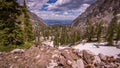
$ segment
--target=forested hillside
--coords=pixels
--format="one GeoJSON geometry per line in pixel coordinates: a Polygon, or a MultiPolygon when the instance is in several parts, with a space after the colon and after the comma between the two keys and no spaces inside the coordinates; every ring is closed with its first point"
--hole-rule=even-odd
{"type": "Polygon", "coordinates": [[[116,42],[120,40],[120,7],[119,9],[120,5],[120,0],[97,0],[96,2],[86,9],[86,11],[80,15],[73,21],[72,26],[73,26],[81,32],[81,37],[82,35],[83,39],[87,39],[89,42],[94,41],[98,41],[98,42],[102,41],[106,41],[110,43],[107,45],[114,45],[113,42],[113,41],[117,41],[116,42]]]}
{"type": "Polygon", "coordinates": [[[11,46],[15,45],[16,45],[16,46],[25,44],[25,43],[33,41],[33,34],[32,25],[30,21],[30,19],[27,8],[25,1],[24,2],[23,6],[21,6],[15,1],[17,0],[3,0],[1,1],[0,2],[0,48],[2,49],[1,47],[4,46],[8,47],[7,46],[13,47],[11,46]]]}
{"type": "Polygon", "coordinates": [[[52,37],[52,41],[54,41],[54,45],[56,46],[65,45],[69,45],[70,46],[76,44],[76,42],[82,41],[81,40],[80,32],[76,30],[72,27],[69,25],[53,25],[45,29],[40,33],[42,33],[41,36],[49,38],[50,37],[52,37]]]}

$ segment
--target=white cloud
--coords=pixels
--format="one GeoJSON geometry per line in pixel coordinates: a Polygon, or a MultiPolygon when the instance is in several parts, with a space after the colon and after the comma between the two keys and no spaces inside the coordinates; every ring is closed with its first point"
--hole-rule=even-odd
{"type": "Polygon", "coordinates": [[[82,8],[80,7],[84,5],[82,4],[90,4],[96,1],[97,0],[57,0],[57,2],[55,3],[49,4],[48,9],[51,10],[56,11],[60,11],[73,10],[71,9],[76,10],[80,8],[82,8]]]}
{"type": "MultiPolygon", "coordinates": [[[[74,17],[76,17],[82,13],[87,9],[87,7],[91,6],[90,5],[86,3],[83,3],[79,4],[80,1],[76,0],[72,1],[74,0],[57,0],[57,2],[55,3],[49,4],[48,9],[48,10],[52,10],[54,14],[55,12],[54,16],[53,14],[50,18],[57,19],[72,19],[72,20],[76,18],[74,17]],[[62,12],[63,13],[59,14],[55,13],[56,11],[57,12],[58,10],[59,12],[62,11],[62,12]],[[75,5],[76,5],[76,6],[75,7],[75,5]]],[[[84,2],[88,1],[89,0],[85,0],[84,2]]],[[[48,19],[47,17],[43,17],[43,18],[47,18],[48,19]]],[[[49,15],[51,15],[50,13],[49,15]]]]}
{"type": "Polygon", "coordinates": [[[80,8],[77,10],[75,10],[81,14],[84,12],[85,12],[85,10],[91,5],[87,4],[82,4],[80,8]]]}
{"type": "MultiPolygon", "coordinates": [[[[43,11],[33,10],[35,11],[31,11],[35,13],[40,17],[42,17],[40,18],[47,20],[45,19],[52,20],[54,19],[55,20],[71,20],[75,19],[76,16],[70,15],[60,14],[59,12],[47,11],[43,11]]],[[[64,13],[66,13],[65,11],[64,13]]]]}
{"type": "Polygon", "coordinates": [[[64,12],[63,14],[68,15],[69,13],[68,12],[64,12]]]}
{"type": "Polygon", "coordinates": [[[70,0],[57,0],[57,2],[56,2],[53,4],[54,3],[50,4],[49,3],[48,9],[50,10],[56,8],[58,8],[59,5],[62,5],[70,2],[70,0]]]}
{"type": "Polygon", "coordinates": [[[27,0],[27,4],[30,10],[41,9],[44,4],[50,0],[27,0]]]}
{"type": "Polygon", "coordinates": [[[58,0],[54,3],[46,3],[50,0],[28,0],[28,2],[27,3],[30,10],[35,13],[40,17],[44,19],[63,19],[61,20],[66,19],[71,19],[72,20],[76,18],[74,17],[76,17],[85,11],[87,7],[91,4],[92,1],[96,1],[94,0],[58,0]],[[45,8],[49,9],[46,11],[38,10],[40,9],[44,6],[42,5],[48,5],[48,7],[43,7],[45,8]]]}

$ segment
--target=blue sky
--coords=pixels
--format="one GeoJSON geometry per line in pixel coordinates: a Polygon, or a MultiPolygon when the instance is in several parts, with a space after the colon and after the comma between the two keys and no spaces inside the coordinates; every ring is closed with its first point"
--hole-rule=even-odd
{"type": "Polygon", "coordinates": [[[58,20],[56,19],[61,20],[72,20],[76,18],[78,16],[83,12],[87,9],[86,8],[90,6],[90,4],[94,3],[96,0],[28,0],[27,3],[28,6],[30,11],[34,12],[36,14],[40,17],[44,19],[44,20],[46,19],[51,20],[55,20],[53,19],[58,20]]]}
{"type": "Polygon", "coordinates": [[[54,3],[58,0],[50,0],[46,3],[54,3]]]}

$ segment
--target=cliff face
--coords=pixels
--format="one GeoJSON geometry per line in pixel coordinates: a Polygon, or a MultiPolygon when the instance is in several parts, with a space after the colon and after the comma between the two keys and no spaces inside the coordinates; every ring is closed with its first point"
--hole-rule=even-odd
{"type": "MultiPolygon", "coordinates": [[[[85,26],[88,20],[92,20],[91,19],[95,22],[101,21],[102,20],[106,21],[106,23],[110,22],[113,17],[114,17],[113,14],[115,11],[116,9],[118,12],[118,16],[119,16],[120,16],[120,6],[120,0],[97,0],[96,2],[89,7],[88,7],[86,11],[79,16],[73,21],[72,26],[77,26],[77,28],[80,28],[85,26]]],[[[119,17],[119,21],[120,19],[119,17]]]]}

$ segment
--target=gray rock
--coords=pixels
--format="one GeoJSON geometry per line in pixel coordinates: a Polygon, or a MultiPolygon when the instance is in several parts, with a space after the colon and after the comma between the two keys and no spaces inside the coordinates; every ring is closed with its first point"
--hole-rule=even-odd
{"type": "Polygon", "coordinates": [[[70,65],[72,64],[72,61],[68,60],[67,59],[67,64],[70,65]]]}
{"type": "Polygon", "coordinates": [[[2,52],[0,52],[0,55],[2,55],[2,52]]]}
{"type": "Polygon", "coordinates": [[[73,62],[72,67],[73,68],[85,68],[84,64],[82,59],[80,59],[78,60],[73,62]]]}
{"type": "Polygon", "coordinates": [[[120,63],[120,58],[116,58],[116,61],[120,63]]]}
{"type": "Polygon", "coordinates": [[[117,65],[114,63],[109,64],[112,66],[110,67],[117,68],[117,65]]]}
{"type": "Polygon", "coordinates": [[[22,49],[15,49],[10,52],[11,53],[22,53],[26,52],[22,49]]]}
{"type": "Polygon", "coordinates": [[[117,65],[113,63],[110,63],[104,66],[106,68],[118,68],[118,66],[117,65]]]}
{"type": "Polygon", "coordinates": [[[106,59],[108,58],[104,55],[100,53],[98,56],[99,56],[102,61],[108,60],[106,59]]]}
{"type": "Polygon", "coordinates": [[[51,63],[48,64],[50,65],[46,68],[55,68],[53,67],[57,66],[59,65],[55,62],[53,61],[55,60],[51,60],[51,63]]]}
{"type": "Polygon", "coordinates": [[[95,54],[88,50],[83,50],[83,59],[86,63],[90,64],[94,62],[93,61],[95,60],[95,54]]]}
{"type": "Polygon", "coordinates": [[[116,55],[119,57],[120,57],[120,54],[116,55]]]}
{"type": "Polygon", "coordinates": [[[97,56],[95,56],[95,58],[93,62],[93,64],[100,64],[101,63],[101,59],[97,56]]]}

